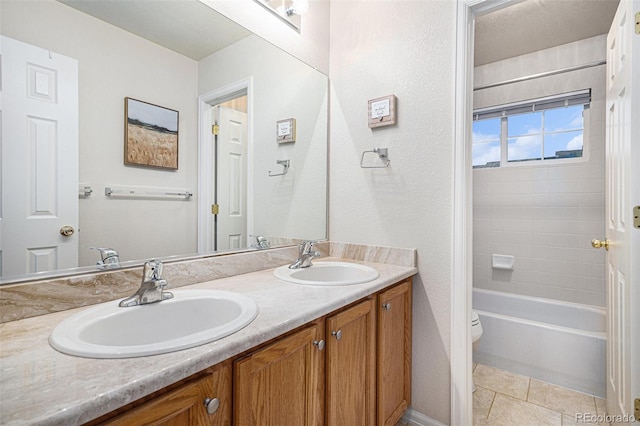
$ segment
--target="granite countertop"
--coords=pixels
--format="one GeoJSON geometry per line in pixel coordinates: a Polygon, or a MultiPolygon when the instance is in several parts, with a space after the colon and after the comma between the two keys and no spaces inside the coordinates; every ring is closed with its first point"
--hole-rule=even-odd
{"type": "Polygon", "coordinates": [[[49,346],[48,337],[58,323],[86,307],[0,324],[0,424],[7,425],[29,424],[82,424],[227,359],[389,286],[418,272],[415,267],[379,263],[350,261],[371,266],[379,270],[380,278],[367,283],[345,286],[302,286],[278,280],[271,269],[180,287],[186,289],[220,289],[244,294],[255,300],[260,309],[255,320],[242,330],[223,339],[193,348],[160,355],[123,359],[93,359],[70,356],[58,352],[49,346]]]}

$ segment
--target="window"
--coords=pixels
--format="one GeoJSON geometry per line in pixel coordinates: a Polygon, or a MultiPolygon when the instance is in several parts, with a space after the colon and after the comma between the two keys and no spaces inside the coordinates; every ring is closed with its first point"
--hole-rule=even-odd
{"type": "Polygon", "coordinates": [[[589,107],[590,97],[590,90],[583,91],[530,101],[474,111],[473,134],[472,138],[473,168],[501,167],[508,163],[542,161],[583,157],[584,110],[589,107]]]}

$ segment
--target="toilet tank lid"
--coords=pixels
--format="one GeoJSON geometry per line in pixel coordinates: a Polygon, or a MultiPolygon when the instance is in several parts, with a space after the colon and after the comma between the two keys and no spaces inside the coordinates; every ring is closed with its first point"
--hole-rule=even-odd
{"type": "Polygon", "coordinates": [[[479,322],[479,318],[478,314],[474,311],[472,309],[472,324],[475,323],[479,322]]]}

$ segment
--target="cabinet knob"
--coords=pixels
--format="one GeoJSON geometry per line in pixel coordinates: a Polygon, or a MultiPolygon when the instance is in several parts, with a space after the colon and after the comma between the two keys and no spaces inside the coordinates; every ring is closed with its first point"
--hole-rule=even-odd
{"type": "Polygon", "coordinates": [[[220,405],[220,402],[218,398],[206,398],[204,401],[204,406],[206,407],[207,413],[211,415],[215,414],[218,409],[220,405]]]}
{"type": "Polygon", "coordinates": [[[332,331],[332,335],[335,336],[336,340],[340,340],[342,337],[342,331],[340,330],[336,331],[332,331]]]}
{"type": "Polygon", "coordinates": [[[382,308],[385,310],[389,310],[391,309],[391,305],[390,303],[386,303],[382,305],[382,308]]]}
{"type": "Polygon", "coordinates": [[[325,345],[325,341],[323,340],[317,341],[317,340],[312,343],[318,348],[318,350],[322,351],[324,349],[325,345]]]}

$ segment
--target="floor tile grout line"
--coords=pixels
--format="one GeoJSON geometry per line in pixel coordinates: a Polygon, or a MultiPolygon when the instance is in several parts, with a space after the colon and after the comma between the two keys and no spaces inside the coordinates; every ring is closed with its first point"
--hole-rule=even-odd
{"type": "MultiPolygon", "coordinates": [[[[493,411],[498,394],[515,400],[528,405],[546,410],[560,417],[561,424],[564,425],[564,417],[567,416],[568,418],[575,417],[578,412],[572,413],[565,413],[564,411],[549,407],[537,402],[530,401],[531,393],[531,388],[533,380],[537,380],[530,377],[514,374],[528,380],[527,387],[526,398],[523,400],[517,397],[488,387],[481,386],[477,386],[488,391],[493,392],[492,400],[488,411],[485,420],[488,420],[493,411]]],[[[599,414],[597,399],[599,397],[562,386],[540,380],[538,380],[542,383],[559,388],[563,389],[586,396],[591,397],[591,409],[595,414],[599,414]]],[[[480,363],[475,363],[474,370],[481,365],[480,363]]],[[[500,371],[505,371],[496,368],[488,366],[500,371]]]]}
{"type": "Polygon", "coordinates": [[[493,392],[494,394],[491,402],[490,407],[487,413],[486,420],[488,420],[491,413],[491,411],[493,408],[494,403],[498,392],[493,392]]]}
{"type": "Polygon", "coordinates": [[[574,416],[578,413],[564,413],[566,412],[556,410],[556,409],[545,406],[538,403],[520,399],[511,395],[506,394],[502,392],[492,390],[491,388],[481,387],[494,393],[494,396],[492,400],[491,407],[489,413],[493,407],[493,405],[498,394],[508,398],[538,407],[558,414],[562,417],[564,415],[570,416],[574,416]]]}

